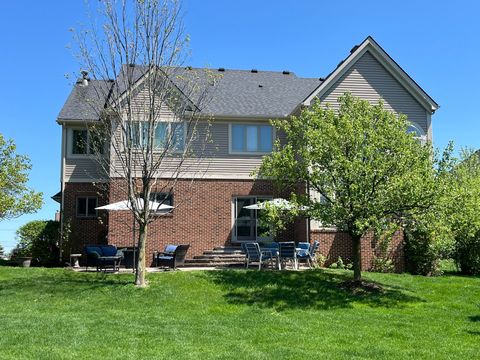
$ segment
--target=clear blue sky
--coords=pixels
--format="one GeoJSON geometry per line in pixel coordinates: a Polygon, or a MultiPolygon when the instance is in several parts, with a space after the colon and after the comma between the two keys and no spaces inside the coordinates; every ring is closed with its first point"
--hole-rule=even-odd
{"type": "MultiPolygon", "coordinates": [[[[246,69],[281,70],[288,69],[301,76],[316,77],[326,76],[347,55],[352,47],[370,35],[442,106],[433,117],[434,144],[443,148],[450,139],[458,146],[480,148],[480,119],[478,114],[480,74],[478,70],[478,60],[480,56],[480,1],[335,1],[232,1],[186,0],[184,4],[186,29],[191,36],[191,65],[246,69]]],[[[15,244],[14,230],[31,219],[52,219],[59,205],[49,198],[60,189],[60,127],[55,120],[73,85],[63,75],[78,70],[78,65],[67,46],[72,43],[68,28],[77,27],[84,19],[84,0],[40,1],[4,1],[0,7],[0,26],[2,53],[0,60],[1,77],[0,96],[0,133],[16,141],[19,153],[30,155],[33,166],[30,178],[30,186],[44,193],[45,205],[38,213],[24,216],[14,220],[0,222],[0,242],[9,251],[15,244]]]]}

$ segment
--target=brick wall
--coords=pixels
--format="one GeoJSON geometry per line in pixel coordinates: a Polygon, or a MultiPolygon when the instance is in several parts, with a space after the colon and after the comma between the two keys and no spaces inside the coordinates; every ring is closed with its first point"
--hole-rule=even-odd
{"type": "Polygon", "coordinates": [[[64,207],[63,211],[64,221],[69,221],[71,225],[71,232],[70,239],[71,245],[70,249],[66,249],[66,252],[77,253],[83,253],[83,246],[93,244],[107,244],[106,234],[107,235],[108,212],[103,211],[98,213],[99,216],[95,218],[83,218],[77,217],[76,210],[76,201],[77,197],[90,196],[96,196],[98,199],[98,207],[108,203],[108,187],[104,184],[99,184],[95,185],[91,183],[66,183],[64,191],[64,207]]]}
{"type": "MultiPolygon", "coordinates": [[[[326,264],[327,267],[332,263],[337,261],[338,257],[342,258],[344,262],[351,262],[353,255],[353,244],[348,234],[331,230],[316,230],[311,232],[311,241],[316,240],[320,242],[319,252],[323,255],[328,257],[326,264]]],[[[389,245],[388,252],[388,258],[393,261],[395,272],[401,272],[405,271],[403,232],[398,230],[394,235],[389,245]]],[[[361,243],[362,259],[362,270],[371,270],[374,256],[379,256],[380,254],[378,247],[372,234],[369,234],[363,238],[361,243]]]]}
{"type": "MultiPolygon", "coordinates": [[[[157,217],[149,226],[147,249],[147,259],[152,259],[154,251],[162,250],[168,244],[191,244],[187,257],[190,258],[218,246],[227,246],[231,244],[232,234],[232,198],[236,196],[257,195],[280,196],[281,194],[275,192],[272,183],[268,181],[260,181],[240,180],[236,181],[204,180],[192,182],[187,180],[180,180],[176,185],[173,192],[175,209],[173,213],[157,217]]],[[[127,212],[111,212],[109,216],[109,243],[119,246],[132,246],[133,240],[132,232],[133,220],[132,215],[127,212]]],[[[110,198],[112,202],[118,201],[124,198],[125,191],[123,181],[117,179],[111,186],[110,198]]],[[[305,240],[305,235],[300,239],[295,238],[294,224],[278,235],[282,241],[305,240]]],[[[162,188],[163,184],[159,183],[158,188],[162,188]]]]}

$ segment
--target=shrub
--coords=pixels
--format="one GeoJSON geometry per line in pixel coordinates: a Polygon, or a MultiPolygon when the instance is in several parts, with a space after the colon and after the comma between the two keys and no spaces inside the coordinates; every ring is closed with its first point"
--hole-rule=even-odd
{"type": "Polygon", "coordinates": [[[19,228],[16,233],[19,242],[14,252],[16,256],[28,256],[34,258],[33,262],[35,265],[46,266],[54,266],[58,265],[58,258],[59,250],[58,246],[59,238],[59,222],[48,220],[36,220],[27,223],[19,228]]]}

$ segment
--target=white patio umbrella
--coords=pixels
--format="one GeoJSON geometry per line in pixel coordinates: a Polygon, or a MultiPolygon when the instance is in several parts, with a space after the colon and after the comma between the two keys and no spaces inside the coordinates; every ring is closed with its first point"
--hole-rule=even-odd
{"type": "MultiPolygon", "coordinates": [[[[252,210],[263,210],[267,208],[268,207],[276,207],[283,210],[290,210],[294,208],[295,207],[292,203],[285,199],[281,198],[273,198],[275,199],[265,201],[251,205],[245,206],[244,208],[252,210]]],[[[308,208],[304,206],[303,206],[298,209],[301,210],[305,210],[308,208]]]]}
{"type": "MultiPolygon", "coordinates": [[[[95,208],[97,210],[104,210],[121,211],[130,210],[132,209],[131,202],[128,200],[121,201],[102,206],[95,208]]],[[[149,201],[148,207],[150,211],[166,210],[173,209],[173,206],[167,205],[152,201],[149,201]]],[[[143,208],[144,201],[140,198],[135,199],[137,208],[143,208]]]]}
{"type": "MultiPolygon", "coordinates": [[[[124,211],[132,209],[132,205],[129,199],[117,202],[98,207],[94,208],[97,210],[124,211]]],[[[151,211],[168,210],[173,209],[173,206],[167,205],[152,201],[149,201],[148,206],[149,210],[151,211]]],[[[133,271],[135,271],[135,245],[136,241],[135,232],[135,217],[133,220],[133,271]]],[[[137,198],[133,201],[136,201],[137,208],[143,208],[144,200],[140,198],[137,198]]]]}

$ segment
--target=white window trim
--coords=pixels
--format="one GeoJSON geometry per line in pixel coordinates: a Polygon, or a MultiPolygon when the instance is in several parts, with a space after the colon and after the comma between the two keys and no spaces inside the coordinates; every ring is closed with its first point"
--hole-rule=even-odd
{"type": "Polygon", "coordinates": [[[241,122],[237,123],[228,123],[228,136],[229,154],[234,155],[265,155],[271,153],[271,151],[262,152],[256,151],[258,152],[238,151],[234,151],[232,148],[233,145],[232,130],[233,125],[242,125],[267,126],[271,126],[272,130],[272,151],[275,144],[276,136],[276,128],[269,123],[263,122],[241,122]]]}
{"type": "MultiPolygon", "coordinates": [[[[187,131],[187,122],[183,120],[160,120],[155,122],[156,124],[161,123],[182,123],[183,125],[183,130],[182,149],[177,150],[172,147],[171,148],[170,153],[175,154],[182,154],[186,151],[185,150],[187,131]]],[[[164,149],[163,147],[154,147],[153,149],[153,153],[161,153],[165,150],[164,149]]],[[[133,149],[136,152],[141,152],[142,149],[134,146],[133,149]]],[[[140,122],[146,122],[148,121],[142,120],[132,120],[133,123],[140,122]]]]}
{"type": "Polygon", "coordinates": [[[95,154],[91,154],[89,151],[90,145],[90,134],[88,130],[88,129],[80,127],[71,127],[67,128],[67,157],[72,159],[91,158],[95,156],[95,154]],[[87,153],[85,154],[73,154],[73,131],[87,131],[87,153]]]}

